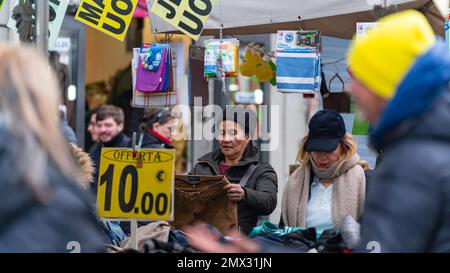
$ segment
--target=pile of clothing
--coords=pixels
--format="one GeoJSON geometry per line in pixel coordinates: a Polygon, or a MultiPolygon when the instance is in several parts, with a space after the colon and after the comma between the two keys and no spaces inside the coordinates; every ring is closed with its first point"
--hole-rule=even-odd
{"type": "Polygon", "coordinates": [[[131,238],[126,238],[121,241],[120,244],[114,244],[107,245],[109,252],[121,252],[119,253],[128,252],[153,253],[192,253],[197,252],[188,243],[186,239],[186,235],[183,231],[174,229],[167,221],[153,221],[138,228],[137,233],[137,237],[138,245],[136,250],[131,247],[131,238]]]}
{"type": "Polygon", "coordinates": [[[306,253],[310,252],[327,253],[347,253],[356,248],[359,243],[360,238],[359,229],[359,225],[350,215],[343,218],[341,226],[337,229],[327,229],[320,233],[314,228],[292,227],[285,226],[279,227],[270,222],[264,222],[261,226],[255,227],[249,235],[249,237],[258,242],[262,248],[262,252],[285,252],[306,253]]]}

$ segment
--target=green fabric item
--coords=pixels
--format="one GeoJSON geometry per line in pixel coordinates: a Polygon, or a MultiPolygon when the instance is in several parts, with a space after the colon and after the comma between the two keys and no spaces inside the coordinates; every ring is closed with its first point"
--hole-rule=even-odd
{"type": "Polygon", "coordinates": [[[351,100],[350,111],[351,113],[355,113],[354,124],[353,122],[352,133],[354,135],[368,135],[369,123],[364,121],[359,118],[358,117],[358,113],[356,104],[353,98],[351,100]]]}
{"type": "Polygon", "coordinates": [[[280,228],[276,225],[268,221],[264,221],[261,226],[254,227],[253,230],[249,233],[248,237],[253,238],[259,235],[270,234],[276,236],[284,236],[297,231],[301,230],[305,230],[305,228],[301,227],[291,227],[285,226],[282,228],[280,228]]]}

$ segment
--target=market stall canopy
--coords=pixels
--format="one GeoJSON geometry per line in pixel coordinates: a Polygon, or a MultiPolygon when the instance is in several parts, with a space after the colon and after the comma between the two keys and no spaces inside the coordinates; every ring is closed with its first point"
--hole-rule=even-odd
{"type": "MultiPolygon", "coordinates": [[[[300,25],[304,29],[314,29],[321,30],[324,35],[350,39],[355,32],[357,22],[371,22],[377,19],[373,11],[373,4],[381,1],[373,0],[279,0],[274,1],[252,0],[217,0],[212,13],[206,23],[202,35],[218,35],[221,22],[224,28],[224,35],[231,34],[235,35],[275,33],[279,30],[299,29],[300,25]],[[303,21],[299,24],[299,15],[303,21]]],[[[435,31],[442,36],[444,32],[444,20],[431,0],[412,1],[408,0],[387,0],[388,5],[398,5],[399,10],[410,9],[417,9],[426,14],[435,31]]],[[[150,19],[153,33],[178,32],[175,28],[151,12],[150,19]]],[[[148,0],[151,5],[155,0],[148,0]]]]}

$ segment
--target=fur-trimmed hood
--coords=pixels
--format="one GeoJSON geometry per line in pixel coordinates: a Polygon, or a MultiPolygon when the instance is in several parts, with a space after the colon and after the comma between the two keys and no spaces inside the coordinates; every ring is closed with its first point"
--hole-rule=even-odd
{"type": "Polygon", "coordinates": [[[94,165],[92,160],[88,153],[84,152],[82,149],[75,145],[76,144],[71,143],[70,146],[70,151],[74,160],[75,160],[76,165],[79,169],[79,175],[80,173],[79,180],[85,189],[88,189],[93,181],[94,165]]]}

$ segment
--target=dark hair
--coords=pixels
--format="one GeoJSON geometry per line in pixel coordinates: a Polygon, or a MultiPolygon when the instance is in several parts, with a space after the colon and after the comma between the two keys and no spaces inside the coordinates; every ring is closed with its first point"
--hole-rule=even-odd
{"type": "Polygon", "coordinates": [[[89,117],[90,117],[95,114],[98,114],[98,112],[101,106],[98,106],[96,107],[89,112],[89,117]]]}
{"type": "Polygon", "coordinates": [[[255,112],[251,109],[244,107],[240,105],[238,106],[227,106],[223,111],[222,117],[222,121],[232,121],[239,125],[244,131],[247,137],[252,137],[254,132],[256,128],[257,120],[257,116],[255,112]]]}
{"type": "Polygon", "coordinates": [[[122,109],[116,106],[112,105],[103,105],[101,106],[100,106],[97,112],[96,121],[102,121],[108,118],[113,118],[116,123],[119,124],[123,124],[124,122],[124,114],[122,109]]]}
{"type": "Polygon", "coordinates": [[[146,110],[142,118],[141,119],[141,129],[145,130],[146,129],[151,129],[153,128],[153,124],[158,123],[162,125],[167,123],[168,122],[173,119],[171,112],[169,108],[152,108],[154,109],[150,109],[146,110]]]}

